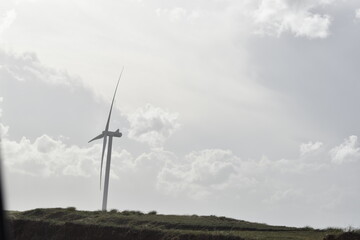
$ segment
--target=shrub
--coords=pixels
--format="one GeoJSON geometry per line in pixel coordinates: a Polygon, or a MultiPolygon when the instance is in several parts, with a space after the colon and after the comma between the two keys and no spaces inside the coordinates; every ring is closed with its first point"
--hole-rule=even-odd
{"type": "Polygon", "coordinates": [[[343,229],[342,228],[334,227],[329,227],[324,230],[326,231],[328,231],[331,232],[329,231],[334,232],[343,232],[343,229]]]}
{"type": "Polygon", "coordinates": [[[71,211],[76,211],[76,207],[67,207],[66,210],[71,211]]]}
{"type": "Polygon", "coordinates": [[[306,227],[302,227],[301,230],[306,231],[312,231],[315,229],[313,227],[309,226],[304,226],[306,227]]]}
{"type": "Polygon", "coordinates": [[[143,215],[145,214],[140,211],[126,210],[125,210],[121,212],[121,214],[126,215],[143,215]]]}
{"type": "Polygon", "coordinates": [[[153,210],[149,212],[148,211],[148,215],[157,215],[157,211],[153,210]]]}
{"type": "Polygon", "coordinates": [[[360,229],[357,229],[351,226],[348,227],[343,230],[346,232],[350,232],[355,233],[353,232],[359,233],[360,229]]]}
{"type": "Polygon", "coordinates": [[[112,209],[111,208],[110,213],[117,213],[120,212],[116,209],[112,209]]]}

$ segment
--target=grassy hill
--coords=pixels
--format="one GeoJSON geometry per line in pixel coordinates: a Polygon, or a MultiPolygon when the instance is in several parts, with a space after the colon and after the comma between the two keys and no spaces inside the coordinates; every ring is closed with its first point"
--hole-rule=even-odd
{"type": "Polygon", "coordinates": [[[36,209],[22,212],[12,211],[8,212],[8,216],[13,230],[12,231],[15,239],[79,239],[136,239],[141,240],[146,239],[150,240],[165,239],[181,240],[184,239],[211,239],[215,240],[228,239],[235,239],[239,240],[244,239],[264,239],[313,240],[320,240],[329,235],[342,233],[342,231],[337,229],[331,229],[321,230],[309,228],[299,228],[280,226],[272,226],[265,224],[255,223],[223,217],[209,216],[200,216],[194,215],[190,216],[168,215],[163,215],[152,212],[146,214],[136,211],[127,211],[119,212],[115,210],[109,212],[95,211],[78,211],[73,208],[54,208],[52,209],[36,209]]]}

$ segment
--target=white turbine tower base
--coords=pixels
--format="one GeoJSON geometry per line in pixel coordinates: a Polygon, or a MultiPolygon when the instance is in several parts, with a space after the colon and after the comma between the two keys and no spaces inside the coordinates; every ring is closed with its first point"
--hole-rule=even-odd
{"type": "Polygon", "coordinates": [[[109,184],[110,166],[111,162],[112,144],[112,136],[109,136],[109,142],[107,155],[107,159],[105,173],[105,180],[103,194],[102,211],[106,211],[107,207],[108,190],[109,184]]]}
{"type": "Polygon", "coordinates": [[[109,183],[110,167],[111,163],[112,143],[113,137],[121,137],[122,133],[118,129],[114,132],[109,131],[109,125],[113,106],[119,82],[121,78],[123,70],[123,67],[117,83],[112,101],[108,118],[105,129],[100,135],[96,137],[89,141],[89,143],[95,140],[103,138],[103,145],[101,161],[100,174],[100,188],[101,190],[102,170],[103,162],[105,150],[107,142],[107,138],[110,138],[109,139],[106,164],[105,175],[105,179],[103,193],[102,211],[106,211],[107,207],[108,191],[109,183]]]}

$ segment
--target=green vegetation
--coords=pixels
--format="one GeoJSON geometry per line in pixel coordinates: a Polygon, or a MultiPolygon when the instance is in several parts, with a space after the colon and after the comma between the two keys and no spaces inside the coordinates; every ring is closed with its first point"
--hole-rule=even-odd
{"type": "Polygon", "coordinates": [[[193,215],[189,216],[167,215],[158,214],[155,210],[146,214],[139,211],[124,211],[120,212],[115,209],[108,212],[96,211],[79,211],[72,207],[64,209],[60,208],[46,209],[37,209],[21,212],[12,211],[7,213],[11,221],[24,220],[38,222],[46,222],[54,225],[75,224],[83,226],[111,227],[114,228],[130,229],[134,231],[145,231],[143,230],[155,231],[162,236],[172,236],[168,238],[161,237],[164,239],[175,239],[175,236],[181,235],[192,236],[192,238],[197,235],[202,236],[201,239],[206,235],[216,236],[216,239],[263,239],[270,240],[274,239],[301,240],[321,240],[326,236],[332,234],[341,234],[343,231],[339,229],[330,228],[322,230],[316,229],[309,227],[299,228],[280,226],[272,226],[265,224],[255,223],[223,217],[209,216],[201,216],[193,215]]]}
{"type": "Polygon", "coordinates": [[[153,210],[153,211],[148,212],[149,215],[156,215],[157,213],[157,212],[153,210]]]}

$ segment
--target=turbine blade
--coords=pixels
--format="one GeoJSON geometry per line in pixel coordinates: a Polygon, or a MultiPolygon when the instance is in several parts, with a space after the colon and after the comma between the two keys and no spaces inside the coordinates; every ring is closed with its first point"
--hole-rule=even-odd
{"type": "Polygon", "coordinates": [[[120,80],[124,69],[124,67],[123,67],[120,74],[116,87],[113,97],[111,105],[109,114],[106,126],[105,131],[108,131],[109,127],[109,124],[112,111],[113,105],[117,90],[119,83],[120,80]]]}
{"type": "Polygon", "coordinates": [[[100,139],[104,137],[104,134],[103,133],[101,134],[96,137],[92,139],[87,143],[89,143],[95,140],[100,139]]]}
{"type": "Polygon", "coordinates": [[[101,162],[100,177],[100,191],[101,189],[102,173],[103,162],[105,150],[107,142],[107,136],[105,136],[103,142],[103,146],[102,155],[101,162]]]}

